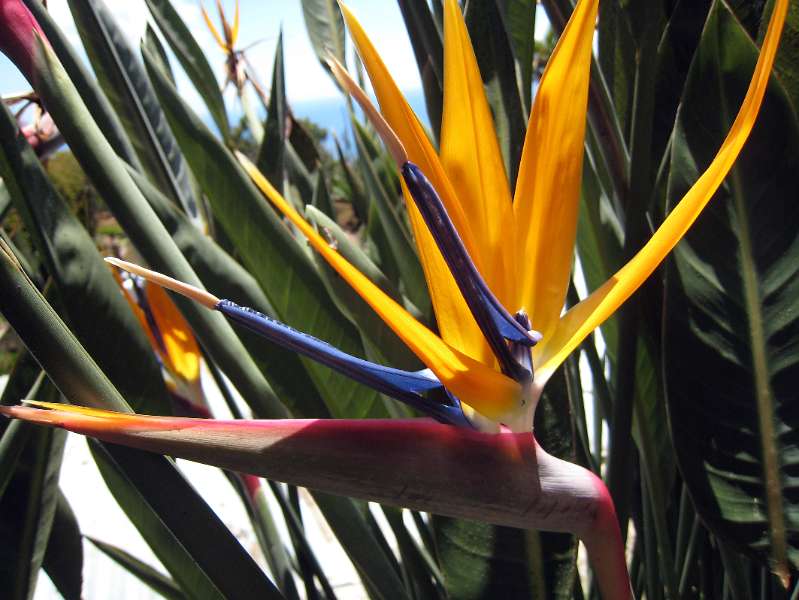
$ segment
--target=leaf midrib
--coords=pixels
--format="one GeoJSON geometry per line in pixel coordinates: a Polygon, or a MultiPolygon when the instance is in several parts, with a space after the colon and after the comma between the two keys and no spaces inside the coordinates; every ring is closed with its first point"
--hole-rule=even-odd
{"type": "MultiPolygon", "coordinates": [[[[779,471],[779,459],[776,446],[776,430],[774,424],[774,396],[770,384],[760,289],[749,227],[749,223],[739,168],[734,165],[729,175],[730,187],[737,226],[737,233],[745,309],[748,321],[755,391],[763,466],[764,487],[771,548],[772,568],[787,588],[789,578],[786,532],[779,471]]],[[[732,123],[733,119],[727,97],[722,88],[720,96],[722,110],[726,122],[732,123]]]]}
{"type": "Polygon", "coordinates": [[[786,533],[779,473],[779,460],[775,442],[777,438],[774,423],[774,396],[770,384],[763,319],[761,308],[758,277],[749,230],[749,225],[738,168],[734,168],[730,175],[733,205],[738,223],[738,240],[745,309],[748,319],[753,370],[763,464],[764,484],[775,573],[784,581],[788,574],[786,533]]]}

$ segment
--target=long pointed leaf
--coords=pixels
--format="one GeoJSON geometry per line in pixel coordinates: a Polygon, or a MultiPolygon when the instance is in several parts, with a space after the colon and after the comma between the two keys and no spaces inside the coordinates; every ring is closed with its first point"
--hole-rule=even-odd
{"type": "MultiPolygon", "coordinates": [[[[293,239],[288,229],[256,189],[229,151],[221,144],[183,101],[174,88],[145,54],[146,63],[173,130],[195,175],[206,193],[217,217],[241,256],[244,264],[258,282],[281,321],[321,339],[350,354],[363,355],[363,350],[354,328],[342,325],[342,316],[329,299],[317,273],[297,240],[293,239]]],[[[364,416],[370,414],[377,399],[377,393],[371,394],[342,376],[331,374],[326,368],[308,365],[309,370],[321,394],[334,416],[364,416]]]]}
{"type": "Polygon", "coordinates": [[[70,0],[69,4],[85,48],[103,89],[120,117],[142,163],[145,172],[166,194],[191,215],[197,214],[197,207],[189,182],[186,166],[164,117],[142,65],[125,38],[123,32],[101,0],[70,0]]]}
{"type": "Polygon", "coordinates": [[[278,37],[274,57],[271,87],[267,119],[265,124],[263,140],[258,154],[257,163],[259,168],[277,189],[282,189],[285,175],[285,148],[287,141],[286,131],[287,115],[288,108],[286,98],[284,65],[283,56],[283,37],[281,32],[278,37]]]}
{"type": "Polygon", "coordinates": [[[531,107],[533,76],[533,65],[535,45],[536,6],[535,0],[502,0],[497,3],[502,15],[505,30],[512,45],[522,101],[522,106],[525,114],[529,114],[531,107]]]}
{"type": "Polygon", "coordinates": [[[145,412],[170,413],[169,400],[160,370],[145,335],[96,248],[95,244],[48,179],[36,155],[24,140],[7,108],[3,107],[0,113],[0,170],[13,196],[15,203],[58,291],[60,300],[81,343],[97,356],[100,365],[133,406],[145,412]],[[127,366],[134,363],[139,366],[133,373],[127,366]],[[116,332],[111,340],[107,334],[108,329],[116,332]]]}
{"type": "Polygon", "coordinates": [[[65,600],[80,600],[83,580],[83,555],[82,538],[77,520],[68,501],[59,488],[56,507],[46,551],[42,562],[42,566],[50,579],[61,594],[65,600]]]}
{"type": "MultiPolygon", "coordinates": [[[[517,75],[516,65],[510,33],[505,29],[505,20],[496,1],[492,2],[469,2],[465,17],[481,74],[486,90],[486,96],[492,110],[496,134],[503,156],[505,169],[512,191],[517,177],[527,122],[527,113],[522,102],[522,92],[517,75]]],[[[534,11],[527,16],[530,20],[534,19],[534,11]]]]}
{"type": "Polygon", "coordinates": [[[336,0],[302,0],[301,2],[307,31],[314,50],[323,67],[328,71],[327,60],[327,53],[331,52],[341,64],[346,64],[344,20],[336,0]]]}
{"type": "MultiPolygon", "coordinates": [[[[124,163],[116,157],[81,100],[56,57],[45,43],[37,41],[36,75],[32,76],[38,92],[45,100],[53,117],[82,167],[113,211],[115,216],[144,257],[157,268],[192,284],[202,286],[199,280],[127,173],[124,163]]],[[[223,317],[178,297],[177,303],[199,340],[225,371],[242,394],[262,414],[285,415],[285,408],[277,402],[266,381],[223,317]]]]}
{"type": "Polygon", "coordinates": [[[147,48],[147,49],[155,59],[159,61],[159,65],[162,70],[174,84],[175,78],[167,53],[154,29],[148,24],[145,31],[144,37],[142,38],[141,45],[147,48]]]}
{"type": "Polygon", "coordinates": [[[145,584],[156,593],[169,600],[184,600],[186,597],[175,582],[155,569],[155,568],[140,560],[123,549],[90,537],[88,537],[89,541],[106,555],[145,584]]]}
{"type": "Polygon", "coordinates": [[[213,119],[223,136],[227,138],[229,131],[229,127],[223,98],[212,70],[208,63],[202,50],[186,25],[169,0],[146,0],[149,9],[159,28],[184,69],[204,101],[213,119]]]}
{"type": "MultiPolygon", "coordinates": [[[[32,431],[23,450],[16,472],[0,504],[0,545],[2,556],[0,563],[0,583],[8,598],[24,600],[33,595],[50,533],[58,495],[58,478],[63,452],[65,437],[48,435],[40,431],[32,431]]],[[[58,390],[46,379],[36,394],[37,398],[58,399],[58,390]]]]}
{"type": "Polygon", "coordinates": [[[261,548],[278,587],[289,600],[299,600],[297,587],[294,581],[294,572],[291,565],[291,559],[278,529],[266,496],[266,486],[262,484],[259,478],[247,475],[230,474],[231,483],[237,488],[244,502],[261,548]]]}
{"type": "MultiPolygon", "coordinates": [[[[172,575],[189,578],[198,597],[216,597],[221,594],[231,597],[245,597],[249,594],[262,594],[264,598],[275,597],[275,589],[229,531],[168,459],[112,446],[102,447],[123,476],[122,483],[112,486],[112,491],[139,499],[136,510],[128,514],[153,549],[182,567],[172,575]]],[[[0,311],[22,337],[23,341],[62,393],[73,402],[86,406],[94,406],[129,412],[128,405],[45,300],[21,271],[14,259],[3,246],[0,258],[0,311]]]]}
{"type": "Polygon", "coordinates": [[[427,112],[436,140],[440,135],[443,95],[443,50],[442,35],[434,20],[428,3],[424,0],[398,0],[399,5],[414,53],[423,88],[427,112]]]}
{"type": "MultiPolygon", "coordinates": [[[[744,149],[729,180],[676,251],[669,275],[665,326],[669,333],[664,360],[671,426],[680,467],[699,514],[714,534],[749,550],[785,579],[789,568],[799,567],[797,483],[791,473],[796,464],[797,422],[792,381],[799,377],[799,323],[797,315],[799,249],[796,174],[799,167],[799,123],[781,86],[772,79],[750,141],[744,149]]],[[[677,198],[714,152],[728,126],[758,52],[726,5],[717,2],[707,23],[688,78],[673,139],[670,198],[677,198]]]]}

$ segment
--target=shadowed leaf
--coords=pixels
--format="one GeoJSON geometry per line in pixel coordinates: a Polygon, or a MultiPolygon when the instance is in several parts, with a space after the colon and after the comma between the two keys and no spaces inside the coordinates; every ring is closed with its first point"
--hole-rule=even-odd
{"type": "MultiPolygon", "coordinates": [[[[700,515],[713,533],[757,555],[781,576],[799,565],[799,489],[794,472],[797,467],[797,419],[794,383],[799,375],[799,321],[797,317],[799,239],[796,228],[799,160],[799,127],[783,89],[772,79],[751,137],[727,181],[674,254],[668,281],[665,368],[671,426],[680,467],[700,515]]],[[[715,152],[734,115],[734,108],[743,94],[758,52],[729,10],[716,3],[690,71],[674,136],[669,197],[677,199],[715,152]]]]}

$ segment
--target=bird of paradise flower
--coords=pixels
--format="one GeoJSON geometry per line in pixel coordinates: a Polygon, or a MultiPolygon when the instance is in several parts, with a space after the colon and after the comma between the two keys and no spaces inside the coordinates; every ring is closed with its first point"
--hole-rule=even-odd
{"type": "Polygon", "coordinates": [[[343,84],[364,106],[400,168],[403,192],[435,312],[438,334],[423,325],[342,257],[242,156],[241,163],[268,199],[428,367],[425,371],[407,372],[363,361],[248,309],[137,266],[110,259],[115,264],[189,296],[293,350],[300,352],[456,427],[444,427],[425,421],[250,421],[216,422],[128,415],[57,405],[0,409],[5,414],[65,427],[85,434],[348,495],[503,524],[575,532],[585,541],[604,597],[630,597],[623,548],[610,499],[601,481],[583,469],[547,455],[531,436],[533,412],[544,385],[564,359],[646,280],[695,220],[725,178],[752,129],[767,86],[787,10],[788,0],[777,0],[747,94],[732,127],[713,161],[640,251],[608,281],[563,315],[562,310],[571,271],[582,165],[588,85],[597,0],[579,0],[541,79],[527,130],[515,192],[510,191],[474,53],[456,0],[446,0],[444,7],[444,99],[440,149],[437,153],[353,13],[341,7],[383,112],[377,112],[339,64],[332,67],[343,84]],[[302,470],[285,465],[291,457],[309,458],[302,470]],[[423,393],[436,389],[445,393],[432,400],[423,393]],[[473,429],[501,432],[488,436],[473,429]]]}

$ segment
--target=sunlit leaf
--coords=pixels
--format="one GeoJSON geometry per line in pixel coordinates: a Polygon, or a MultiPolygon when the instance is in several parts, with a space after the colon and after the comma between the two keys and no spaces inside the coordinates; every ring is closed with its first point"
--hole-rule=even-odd
{"type": "MultiPolygon", "coordinates": [[[[258,282],[281,321],[326,341],[346,352],[357,355],[363,352],[356,331],[341,322],[341,315],[330,300],[319,277],[300,244],[253,185],[231,154],[197,117],[153,64],[147,62],[150,73],[171,125],[193,171],[209,200],[219,221],[240,254],[245,265],[258,282]]],[[[377,399],[377,394],[367,392],[357,384],[318,365],[306,363],[316,385],[334,416],[364,416],[369,414],[377,399]]]]}
{"type": "Polygon", "coordinates": [[[83,344],[98,356],[98,362],[132,404],[139,409],[164,414],[169,413],[169,401],[160,371],[145,335],[96,248],[95,243],[50,182],[33,150],[19,137],[16,122],[4,107],[0,116],[0,169],[17,207],[57,289],[60,300],[77,335],[83,344]],[[114,330],[117,334],[110,340],[106,333],[107,328],[114,330]],[[139,366],[135,373],[130,370],[128,365],[134,362],[139,366]]]}
{"type": "Polygon", "coordinates": [[[169,0],[146,0],[149,9],[158,26],[181,65],[186,72],[205,103],[216,125],[225,138],[229,132],[229,126],[223,99],[217,80],[202,50],[189,29],[169,0]]]}
{"type": "Polygon", "coordinates": [[[197,213],[196,201],[189,183],[186,166],[164,117],[142,65],[134,51],[129,45],[123,31],[101,0],[70,0],[69,4],[83,42],[100,84],[120,118],[143,166],[143,171],[174,201],[192,215],[197,213]]]}

